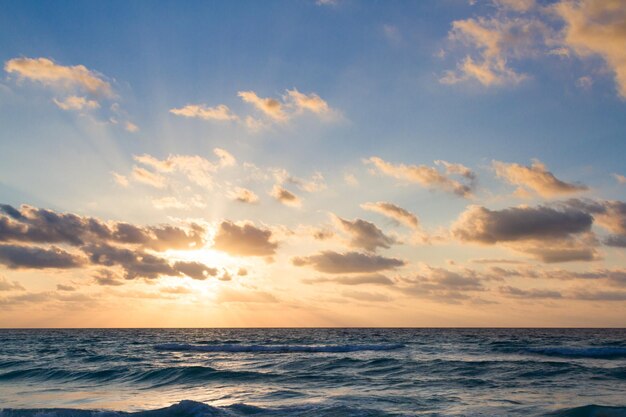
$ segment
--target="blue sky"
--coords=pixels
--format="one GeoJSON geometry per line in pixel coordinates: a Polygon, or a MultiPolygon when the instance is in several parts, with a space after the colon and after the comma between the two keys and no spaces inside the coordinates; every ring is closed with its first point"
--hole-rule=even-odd
{"type": "MultiPolygon", "coordinates": [[[[524,303],[536,303],[554,313],[554,324],[567,324],[563,316],[572,302],[591,312],[602,299],[626,297],[626,291],[610,275],[624,272],[626,237],[626,177],[625,153],[626,57],[621,51],[626,5],[620,1],[579,0],[391,1],[301,1],[254,2],[13,2],[0,5],[0,58],[5,68],[0,84],[0,201],[15,208],[47,210],[110,222],[128,222],[138,226],[201,223],[206,233],[202,246],[188,250],[196,254],[162,253],[150,247],[131,247],[143,254],[159,255],[173,266],[180,259],[205,262],[230,275],[245,266],[251,273],[232,280],[195,280],[176,271],[153,277],[130,278],[128,265],[91,262],[87,246],[56,240],[35,241],[0,230],[0,242],[17,250],[58,248],[80,259],[80,267],[62,268],[15,263],[14,255],[0,255],[0,278],[24,286],[0,296],[13,320],[31,309],[39,309],[34,323],[46,319],[46,306],[63,311],[76,307],[58,298],[53,285],[71,282],[77,293],[120,303],[119,295],[90,278],[106,270],[137,291],[149,292],[155,282],[189,288],[192,299],[146,301],[139,318],[161,301],[181,310],[178,324],[241,325],[258,305],[219,297],[226,291],[268,293],[278,301],[267,307],[267,324],[290,325],[275,311],[295,305],[307,309],[316,324],[364,324],[335,304],[324,286],[305,283],[326,272],[310,258],[311,271],[294,260],[326,251],[401,259],[405,266],[368,273],[385,273],[395,286],[382,288],[366,284],[357,297],[344,296],[360,311],[370,312],[392,303],[402,306],[375,325],[455,325],[458,313],[486,305],[468,324],[494,323],[499,312],[513,304],[521,311],[504,325],[533,324],[534,317],[524,318],[524,303]],[[215,238],[226,231],[225,221],[269,231],[278,248],[269,260],[219,248],[215,238]],[[543,216],[546,208],[571,219],[571,210],[592,220],[566,236],[550,234],[554,224],[546,224],[535,234],[510,237],[505,231],[529,225],[496,223],[517,207],[527,216],[543,216]],[[231,316],[196,323],[183,313],[199,292],[215,295],[215,310],[227,302],[237,307],[241,323],[231,316]],[[382,213],[362,208],[366,202],[388,202],[417,216],[420,228],[410,231],[398,223],[398,211],[382,213]],[[485,207],[502,236],[495,244],[477,233],[469,237],[461,232],[486,226],[472,207],[485,207]],[[514,282],[505,282],[476,259],[515,261],[514,282]],[[215,111],[220,105],[229,119],[188,117],[175,113],[191,106],[215,111]],[[415,304],[440,311],[430,322],[402,320],[415,304]],[[548,261],[537,252],[545,244],[567,252],[564,262],[548,261]],[[476,283],[448,288],[434,267],[476,283]],[[242,203],[234,195],[245,188],[259,200],[242,203]],[[593,288],[577,274],[593,273],[602,285],[593,288]],[[21,290],[45,298],[41,304],[23,301],[21,290]],[[334,312],[338,323],[313,313],[318,308],[334,312]],[[568,272],[568,279],[549,280],[555,269],[568,272]],[[310,238],[316,229],[328,231],[329,239],[310,238]],[[215,149],[225,150],[236,162],[226,163],[215,149]],[[298,277],[296,285],[275,277],[282,274],[298,277]],[[546,270],[544,277],[529,277],[528,269],[546,270]],[[257,102],[242,100],[242,92],[254,92],[257,102]],[[265,99],[275,100],[279,113],[261,103],[265,99]],[[559,298],[536,292],[544,287],[559,293],[559,298]],[[292,194],[291,200],[278,196],[279,188],[292,194]],[[461,196],[456,186],[467,186],[470,191],[461,196]],[[358,238],[377,241],[373,249],[358,238]],[[344,227],[339,219],[356,222],[344,227]]],[[[618,317],[600,317],[588,325],[615,324],[626,316],[621,309],[618,317]]],[[[98,325],[141,325],[117,317],[98,325]]],[[[7,223],[16,228],[19,220],[4,212],[7,223]]],[[[344,288],[336,276],[333,293],[344,288]]],[[[93,306],[94,317],[108,305],[93,306]]],[[[116,241],[127,250],[135,243],[116,241]]]]}

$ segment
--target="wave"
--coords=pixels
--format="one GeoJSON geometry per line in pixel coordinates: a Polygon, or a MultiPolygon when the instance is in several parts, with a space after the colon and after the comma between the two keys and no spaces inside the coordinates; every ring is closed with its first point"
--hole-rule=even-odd
{"type": "Polygon", "coordinates": [[[247,345],[231,344],[211,345],[171,344],[159,344],[154,346],[155,350],[182,352],[182,351],[217,352],[250,353],[254,352],[271,353],[296,353],[300,352],[317,353],[342,353],[364,351],[386,351],[400,349],[405,346],[401,344],[374,344],[352,345],[247,345]]]}
{"type": "Polygon", "coordinates": [[[274,374],[246,371],[221,370],[205,366],[181,366],[179,367],[168,367],[153,369],[131,370],[123,369],[72,371],[55,368],[36,368],[16,370],[0,374],[0,382],[15,380],[28,380],[44,382],[56,381],[77,382],[86,381],[102,383],[111,381],[147,384],[152,388],[169,385],[202,383],[213,380],[245,381],[258,381],[274,377],[274,374]]]}
{"type": "MultiPolygon", "coordinates": [[[[235,404],[223,407],[215,407],[199,402],[188,400],[184,400],[168,407],[151,410],[132,412],[95,410],[65,409],[60,408],[50,409],[0,409],[0,417],[172,417],[238,417],[254,415],[261,417],[298,416],[305,417],[334,417],[338,416],[347,417],[390,417],[399,416],[399,414],[384,412],[379,410],[329,404],[311,404],[288,406],[276,408],[265,408],[244,404],[235,404]]],[[[594,405],[588,405],[579,407],[564,409],[541,415],[545,417],[626,417],[626,407],[618,407],[594,405]]]]}
{"type": "Polygon", "coordinates": [[[545,416],[562,417],[626,417],[626,407],[617,407],[593,405],[584,406],[561,410],[548,414],[545,416]]]}
{"type": "Polygon", "coordinates": [[[571,357],[582,358],[611,359],[622,358],[626,358],[626,347],[547,347],[545,348],[532,348],[526,349],[527,352],[549,356],[571,357]]]}
{"type": "Polygon", "coordinates": [[[332,416],[353,417],[390,417],[398,415],[377,410],[335,405],[312,404],[308,405],[292,406],[277,408],[263,408],[245,404],[236,404],[224,407],[215,407],[202,403],[189,400],[183,400],[177,404],[167,407],[153,410],[133,412],[90,410],[68,409],[0,409],[0,417],[169,417],[173,416],[180,417],[233,417],[254,415],[259,417],[266,416],[276,417],[281,416],[303,416],[328,417],[332,416]]]}

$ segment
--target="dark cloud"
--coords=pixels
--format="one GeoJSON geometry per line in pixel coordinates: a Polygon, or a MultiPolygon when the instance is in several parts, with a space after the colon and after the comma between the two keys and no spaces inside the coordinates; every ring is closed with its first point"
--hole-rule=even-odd
{"type": "Polygon", "coordinates": [[[173,266],[174,269],[180,273],[194,279],[199,280],[203,280],[211,276],[216,276],[219,271],[215,268],[209,268],[204,264],[197,262],[176,262],[173,266]]]}
{"type": "Polygon", "coordinates": [[[56,287],[58,291],[76,291],[76,288],[72,286],[68,285],[61,284],[57,284],[57,286],[56,287]]]}
{"type": "Polygon", "coordinates": [[[492,245],[498,243],[503,243],[515,250],[526,253],[547,263],[578,261],[593,261],[601,258],[595,248],[600,244],[591,230],[594,218],[589,212],[578,207],[563,204],[555,207],[542,206],[530,207],[525,206],[508,208],[501,210],[491,210],[478,206],[469,206],[452,226],[452,235],[461,241],[492,245]]]}
{"type": "Polygon", "coordinates": [[[621,302],[626,301],[626,291],[578,291],[573,294],[572,298],[579,300],[590,301],[619,301],[621,302]]]}
{"type": "Polygon", "coordinates": [[[597,224],[612,233],[604,239],[603,243],[608,246],[619,247],[626,247],[626,203],[621,201],[597,201],[589,200],[571,199],[566,202],[566,205],[587,211],[593,215],[597,224]]]}
{"type": "Polygon", "coordinates": [[[608,246],[624,248],[626,248],[626,235],[609,235],[604,239],[603,243],[608,246]]]}
{"type": "Polygon", "coordinates": [[[361,219],[357,219],[353,221],[347,220],[334,215],[334,219],[338,227],[350,236],[349,246],[355,248],[363,249],[370,252],[375,252],[379,248],[389,248],[396,241],[392,238],[387,236],[374,224],[361,219]]]}
{"type": "Polygon", "coordinates": [[[42,269],[51,268],[64,269],[81,267],[84,263],[81,257],[67,252],[54,246],[48,249],[28,246],[14,245],[0,245],[0,263],[5,265],[11,269],[42,269]]]}
{"type": "Polygon", "coordinates": [[[559,209],[544,206],[530,207],[514,207],[501,210],[490,210],[484,207],[476,206],[470,206],[459,218],[452,228],[453,235],[459,240],[490,244],[501,242],[510,242],[528,240],[560,239],[567,238],[573,235],[589,231],[593,222],[593,217],[587,212],[571,207],[566,207],[559,209]]]}
{"type": "Polygon", "coordinates": [[[124,270],[124,279],[144,278],[149,279],[155,279],[161,276],[189,276],[190,278],[202,280],[217,274],[217,270],[197,262],[176,262],[172,264],[166,259],[145,252],[112,246],[105,244],[100,245],[90,245],[82,248],[87,255],[92,264],[111,267],[118,266],[124,270]]]}
{"type": "Polygon", "coordinates": [[[124,284],[124,282],[121,277],[109,270],[104,268],[99,270],[97,274],[93,276],[93,277],[97,284],[104,286],[120,286],[124,284]]]}
{"type": "MultiPolygon", "coordinates": [[[[69,213],[58,213],[50,210],[40,209],[25,205],[19,210],[7,205],[0,205],[0,241],[35,244],[57,244],[74,246],[86,256],[89,264],[122,269],[125,279],[143,278],[154,279],[162,275],[177,276],[188,276],[195,279],[204,279],[217,274],[217,270],[200,263],[179,261],[172,264],[169,260],[149,252],[160,252],[172,249],[182,250],[199,249],[205,244],[205,229],[195,223],[186,228],[169,225],[139,226],[122,222],[106,222],[90,217],[84,217],[69,213]]],[[[11,268],[71,268],[86,265],[82,256],[72,254],[54,246],[47,248],[13,244],[0,246],[0,262],[11,268]]],[[[121,281],[111,271],[101,272],[94,278],[99,285],[121,285],[121,281]]]]}
{"type": "Polygon", "coordinates": [[[104,222],[96,218],[79,216],[71,213],[59,213],[45,209],[40,209],[25,205],[19,210],[7,205],[1,205],[0,212],[5,214],[0,216],[0,241],[59,244],[78,246],[107,242],[119,244],[139,245],[145,248],[160,251],[171,249],[181,249],[199,248],[204,244],[205,229],[195,224],[191,224],[189,230],[169,225],[143,227],[121,222],[104,222]]]}
{"type": "Polygon", "coordinates": [[[562,298],[562,294],[560,292],[552,290],[532,289],[526,290],[510,286],[504,286],[499,288],[500,293],[510,297],[528,299],[558,299],[562,298]]]}
{"type": "Polygon", "coordinates": [[[404,261],[399,259],[355,252],[338,253],[333,251],[322,251],[319,254],[305,257],[297,257],[292,259],[292,263],[296,266],[310,266],[320,272],[335,274],[352,273],[367,273],[394,269],[405,265],[404,261]]]}
{"type": "Polygon", "coordinates": [[[214,240],[214,248],[236,256],[270,256],[275,254],[278,244],[271,241],[272,233],[270,230],[260,229],[249,223],[243,225],[239,225],[229,221],[225,221],[221,223],[214,240]]]}
{"type": "Polygon", "coordinates": [[[579,261],[595,261],[600,258],[594,247],[585,245],[578,242],[569,242],[556,242],[555,246],[551,247],[551,243],[546,241],[544,245],[539,244],[531,247],[518,247],[518,249],[535,257],[545,263],[557,263],[579,261]]]}
{"type": "Polygon", "coordinates": [[[111,267],[116,266],[122,267],[125,272],[125,279],[131,279],[140,278],[155,279],[162,275],[166,275],[175,276],[180,274],[164,259],[153,255],[124,248],[117,247],[105,244],[99,245],[91,245],[84,247],[84,250],[93,264],[111,267]]]}
{"type": "Polygon", "coordinates": [[[394,285],[394,282],[386,276],[381,274],[366,274],[362,275],[349,276],[327,277],[321,277],[303,280],[304,282],[309,284],[324,283],[332,283],[351,286],[358,285],[368,285],[366,284],[389,286],[394,285]]]}

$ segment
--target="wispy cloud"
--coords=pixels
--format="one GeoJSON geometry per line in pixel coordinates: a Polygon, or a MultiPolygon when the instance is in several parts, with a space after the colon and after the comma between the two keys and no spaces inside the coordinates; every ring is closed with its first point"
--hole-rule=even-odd
{"type": "Polygon", "coordinates": [[[399,179],[419,184],[424,187],[434,189],[438,189],[455,194],[462,197],[468,198],[472,196],[475,176],[472,171],[460,164],[451,164],[444,161],[437,161],[445,167],[445,174],[435,168],[424,165],[415,165],[395,164],[385,161],[378,157],[371,157],[364,162],[372,165],[381,173],[399,179]],[[450,177],[450,176],[458,173],[463,178],[465,183],[463,183],[450,177]]]}
{"type": "Polygon", "coordinates": [[[206,120],[229,121],[238,120],[238,116],[233,113],[228,106],[221,104],[214,107],[210,107],[204,104],[189,104],[183,107],[170,109],[170,113],[179,116],[190,118],[198,118],[206,120]]]}

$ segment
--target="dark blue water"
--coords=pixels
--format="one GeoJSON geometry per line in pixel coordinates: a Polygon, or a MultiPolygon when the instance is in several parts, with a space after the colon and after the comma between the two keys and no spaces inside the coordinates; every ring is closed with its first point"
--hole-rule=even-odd
{"type": "Polygon", "coordinates": [[[626,416],[626,330],[448,329],[129,329],[125,330],[0,330],[0,416],[115,416],[131,414],[141,416],[431,416],[626,416]]]}

